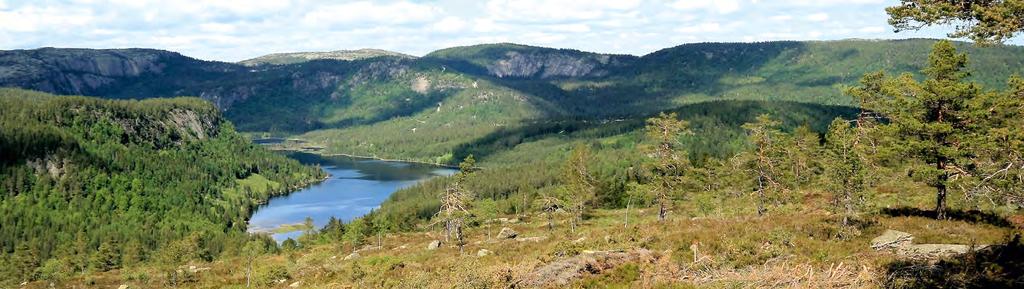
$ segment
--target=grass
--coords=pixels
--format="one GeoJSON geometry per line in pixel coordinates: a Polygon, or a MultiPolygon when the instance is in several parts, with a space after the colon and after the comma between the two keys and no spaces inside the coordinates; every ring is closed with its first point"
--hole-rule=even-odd
{"type": "MultiPolygon", "coordinates": [[[[375,237],[358,247],[346,242],[320,242],[306,245],[297,250],[261,256],[255,263],[254,283],[260,288],[286,287],[296,282],[303,288],[487,288],[504,287],[530,277],[530,272],[542,265],[590,251],[627,251],[643,248],[655,253],[652,258],[626,264],[572,280],[571,288],[738,288],[761,287],[790,288],[915,288],[926,285],[937,287],[970,287],[1005,284],[1021,273],[1005,255],[1020,254],[1012,245],[1004,255],[980,253],[970,261],[951,258],[944,261],[953,272],[953,281],[939,279],[934,271],[907,271],[931,264],[901,259],[889,253],[873,251],[869,241],[887,228],[913,233],[917,243],[1003,244],[1017,231],[1001,223],[967,219],[942,221],[916,214],[896,214],[882,206],[875,206],[864,212],[855,228],[843,228],[828,210],[822,196],[814,191],[795,191],[792,203],[773,207],[766,216],[756,216],[753,199],[748,196],[737,197],[706,192],[695,192],[676,203],[668,221],[658,223],[654,207],[630,210],[630,226],[623,223],[627,210],[593,210],[577,232],[569,232],[566,216],[557,214],[555,230],[548,230],[544,216],[537,214],[502,216],[522,220],[515,223],[485,223],[467,230],[468,240],[463,252],[447,243],[437,250],[425,250],[431,240],[443,240],[438,228],[384,235],[378,249],[375,237]],[[538,242],[494,239],[503,226],[519,232],[519,238],[544,237],[538,242]],[[695,199],[705,199],[719,208],[710,212],[701,212],[695,199]],[[482,249],[493,251],[492,255],[477,257],[476,252],[482,249]],[[359,251],[359,258],[344,260],[353,251],[359,251]]],[[[191,288],[241,288],[245,283],[244,259],[228,257],[215,262],[189,264],[207,270],[197,273],[195,281],[181,286],[191,288]]],[[[127,284],[135,288],[163,288],[163,276],[154,268],[145,267],[128,271],[113,271],[70,280],[64,284],[98,288],[127,284]]],[[[929,207],[930,195],[925,191],[903,195],[903,204],[912,204],[917,208],[929,207]]],[[[47,285],[36,282],[29,288],[43,288],[47,285]]],[[[887,193],[878,193],[878,199],[888,199],[887,193]]],[[[954,201],[953,208],[968,208],[954,201]]]]}

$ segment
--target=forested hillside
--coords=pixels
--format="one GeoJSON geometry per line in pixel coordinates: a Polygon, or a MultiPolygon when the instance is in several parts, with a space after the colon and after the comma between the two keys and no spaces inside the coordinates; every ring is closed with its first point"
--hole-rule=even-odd
{"type": "MultiPolygon", "coordinates": [[[[238,64],[196,60],[170,52],[154,50],[98,50],[49,48],[0,52],[0,85],[35,89],[60,94],[80,94],[118,98],[142,98],[193,95],[212,101],[242,130],[294,134],[323,129],[375,124],[399,116],[407,116],[459,101],[444,101],[478,81],[493,84],[487,88],[475,88],[481,94],[512,90],[530,101],[546,103],[536,111],[550,115],[597,118],[651,113],[688,103],[722,99],[783,100],[811,103],[850,105],[852,100],[841,93],[840,86],[853,85],[861,74],[881,69],[892,72],[917,72],[933,40],[916,39],[912,40],[863,40],[744,43],[709,43],[687,44],[665,49],[643,56],[613,55],[510,44],[490,44],[442,49],[417,58],[386,53],[369,54],[375,57],[351,57],[340,60],[312,55],[307,61],[249,67],[238,64]],[[354,116],[350,112],[370,107],[374,109],[354,116]],[[449,83],[452,78],[461,79],[457,85],[449,83]],[[443,75],[447,80],[430,78],[443,75]]],[[[1003,87],[1005,78],[1015,73],[1024,73],[1024,48],[1013,46],[977,47],[958,42],[957,47],[973,55],[971,79],[991,87],[1003,87]]]]}
{"type": "Polygon", "coordinates": [[[0,274],[8,282],[42,278],[62,278],[81,271],[100,272],[148,260],[172,265],[185,255],[208,259],[230,251],[233,245],[251,238],[245,231],[247,219],[256,206],[271,197],[320,180],[322,172],[253,145],[233,128],[209,102],[196,98],[149,99],[141,101],[109,100],[76,96],[58,96],[16,89],[0,89],[0,225],[0,274]]]}

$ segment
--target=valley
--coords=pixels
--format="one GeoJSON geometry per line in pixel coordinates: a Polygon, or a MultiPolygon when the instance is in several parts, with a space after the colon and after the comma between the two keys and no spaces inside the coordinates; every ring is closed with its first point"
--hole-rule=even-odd
{"type": "Polygon", "coordinates": [[[165,50],[48,48],[0,51],[0,87],[0,115],[0,288],[747,288],[1016,288],[1024,280],[1022,158],[1024,46],[986,46],[931,39],[687,43],[641,56],[606,54],[505,43],[451,47],[416,56],[376,49],[271,54],[235,63],[200,60],[165,50]]]}

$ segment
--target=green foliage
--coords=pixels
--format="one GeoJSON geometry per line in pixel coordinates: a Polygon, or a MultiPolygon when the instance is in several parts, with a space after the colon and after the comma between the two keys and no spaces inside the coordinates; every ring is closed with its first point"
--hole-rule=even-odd
{"type": "Polygon", "coordinates": [[[596,196],[596,181],[591,173],[587,163],[591,157],[591,152],[589,147],[582,144],[578,144],[572,150],[568,158],[562,168],[561,179],[562,177],[563,188],[559,190],[560,194],[557,196],[563,205],[562,207],[571,213],[570,227],[573,233],[578,224],[582,222],[596,196]]]}
{"type": "Polygon", "coordinates": [[[645,154],[649,156],[652,160],[649,166],[653,178],[654,188],[652,193],[659,207],[659,221],[664,221],[675,192],[681,191],[684,178],[692,168],[685,150],[680,148],[679,137],[685,133],[689,133],[688,129],[689,123],[683,120],[679,120],[676,113],[666,114],[662,113],[658,116],[647,120],[647,124],[644,130],[647,139],[650,143],[644,150],[645,154]]]}
{"type": "Polygon", "coordinates": [[[114,101],[83,97],[55,96],[13,89],[0,89],[0,224],[0,252],[11,254],[20,245],[31,244],[40,260],[25,269],[33,270],[49,258],[60,258],[63,263],[52,263],[50,268],[103,271],[151,258],[149,252],[162,248],[153,258],[178,258],[205,251],[203,259],[220,254],[227,239],[246,238],[245,220],[256,206],[270,197],[318,179],[323,173],[257,147],[235,132],[211,104],[195,98],[157,99],[138,101],[114,101]],[[174,244],[187,236],[195,236],[187,249],[174,244]],[[247,181],[259,179],[260,186],[247,181]]]}
{"type": "Polygon", "coordinates": [[[982,91],[977,84],[966,81],[967,55],[958,53],[951,42],[937,42],[929,58],[929,65],[922,72],[925,76],[924,82],[918,82],[909,74],[883,80],[880,85],[864,87],[865,95],[876,95],[881,97],[865,101],[867,108],[880,112],[892,122],[883,128],[896,140],[892,147],[905,156],[919,160],[923,165],[914,168],[914,177],[937,189],[936,213],[938,218],[944,218],[947,188],[951,187],[951,177],[969,166],[973,152],[961,144],[969,143],[972,133],[970,103],[981,97],[982,91]]]}
{"type": "Polygon", "coordinates": [[[838,118],[832,122],[826,137],[826,142],[824,147],[825,159],[822,163],[825,167],[824,176],[828,181],[829,190],[833,193],[834,212],[842,216],[842,222],[844,226],[848,226],[851,219],[856,218],[861,205],[866,184],[866,166],[863,160],[863,147],[859,145],[858,137],[848,121],[838,118]]]}
{"type": "Polygon", "coordinates": [[[1024,31],[1024,1],[1018,0],[989,1],[923,0],[901,0],[900,5],[887,8],[886,10],[890,16],[889,23],[899,31],[920,29],[924,26],[957,24],[955,30],[948,35],[952,38],[969,38],[976,42],[984,44],[1001,43],[1024,31]]]}

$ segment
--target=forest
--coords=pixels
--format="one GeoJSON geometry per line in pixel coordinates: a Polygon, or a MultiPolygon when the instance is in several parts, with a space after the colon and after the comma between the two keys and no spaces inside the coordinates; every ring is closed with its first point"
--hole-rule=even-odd
{"type": "Polygon", "coordinates": [[[0,249],[4,257],[1,264],[3,279],[10,281],[65,277],[80,272],[104,271],[145,262],[177,262],[187,253],[205,260],[237,250],[236,245],[257,237],[245,233],[246,221],[256,206],[272,197],[323,179],[322,172],[256,146],[239,134],[209,102],[194,98],[155,99],[139,101],[120,101],[81,97],[59,96],[16,89],[1,89],[0,94],[0,172],[0,249]],[[258,189],[240,185],[241,180],[257,180],[265,184],[258,189]]]}
{"type": "MultiPolygon", "coordinates": [[[[1022,1],[903,1],[887,9],[890,25],[899,31],[958,22],[949,36],[972,39],[974,43],[921,39],[687,44],[636,57],[502,43],[440,49],[419,58],[384,55],[350,61],[286,59],[285,64],[229,64],[165,54],[163,72],[114,79],[84,92],[109,98],[58,95],[15,88],[0,88],[0,288],[883,288],[1022,288],[1024,284],[1024,91],[1022,47],[999,44],[1024,32],[1022,1]],[[269,234],[246,232],[248,218],[270,199],[331,178],[320,170],[253,143],[252,136],[279,136],[322,153],[406,160],[458,168],[453,175],[432,178],[400,189],[366,215],[350,220],[330,219],[319,228],[311,217],[290,226],[301,230],[301,236],[276,242],[269,234]]],[[[0,59],[50,53],[60,49],[0,54],[0,59]]],[[[47,81],[18,83],[36,89],[62,83],[47,81]]],[[[146,50],[103,51],[121,57],[146,50]]]]}

